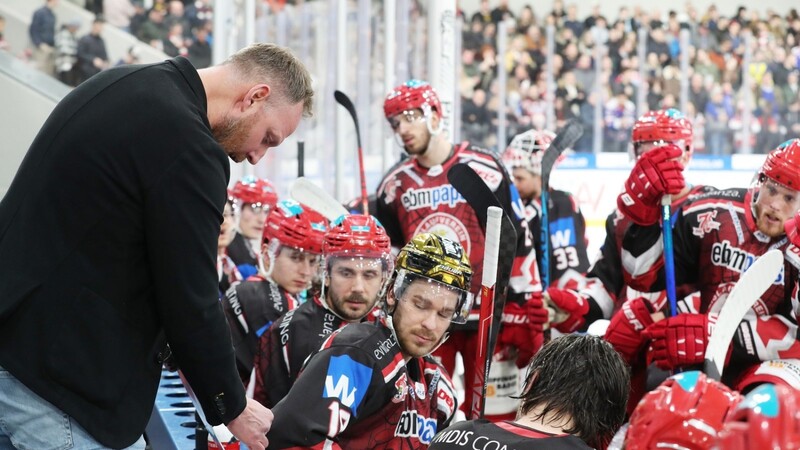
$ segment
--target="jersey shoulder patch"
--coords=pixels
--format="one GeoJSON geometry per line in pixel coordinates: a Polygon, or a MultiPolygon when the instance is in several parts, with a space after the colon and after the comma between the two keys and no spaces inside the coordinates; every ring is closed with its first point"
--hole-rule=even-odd
{"type": "Polygon", "coordinates": [[[332,356],[329,361],[325,377],[325,383],[322,396],[324,398],[337,398],[341,403],[352,411],[353,416],[357,416],[359,407],[367,392],[372,378],[372,368],[355,360],[345,353],[344,355],[332,356]]]}

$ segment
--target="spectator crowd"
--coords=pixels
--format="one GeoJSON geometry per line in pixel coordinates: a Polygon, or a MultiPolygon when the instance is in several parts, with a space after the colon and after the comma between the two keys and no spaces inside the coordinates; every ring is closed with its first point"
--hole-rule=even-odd
{"type": "MultiPolygon", "coordinates": [[[[694,146],[696,153],[723,155],[739,152],[746,142],[755,152],[769,150],[787,138],[800,135],[800,17],[797,10],[760,12],[741,5],[732,17],[723,16],[713,4],[703,12],[688,3],[680,10],[622,6],[614,17],[603,16],[597,3],[587,17],[579,16],[577,4],[554,0],[551,11],[539,10],[531,3],[513,11],[506,0],[481,0],[478,11],[457,11],[463,17],[461,71],[458,88],[461,98],[462,138],[493,149],[505,147],[497,142],[498,111],[505,112],[508,138],[529,129],[547,129],[548,112],[553,111],[556,127],[575,117],[583,123],[585,131],[575,150],[593,151],[595,107],[601,105],[603,151],[626,152],[634,119],[648,110],[683,106],[683,113],[695,123],[694,146]],[[508,23],[507,50],[498,56],[498,31],[502,22],[508,23]],[[506,71],[505,98],[500,98],[498,67],[506,71]],[[637,33],[646,33],[644,58],[640,60],[637,33]],[[689,59],[689,72],[680,70],[681,54],[685,51],[689,59]],[[681,100],[681,83],[689,84],[685,107],[681,100]],[[554,94],[549,95],[547,80],[551,73],[555,84],[554,94]],[[688,30],[688,45],[681,45],[681,30],[688,30]],[[554,27],[554,43],[547,43],[549,26],[554,27]],[[552,62],[548,63],[547,48],[554,47],[552,62]]],[[[198,69],[211,65],[213,9],[210,0],[154,0],[148,10],[141,0],[84,0],[84,7],[98,15],[87,36],[76,36],[80,22],[65,22],[57,29],[53,9],[60,0],[49,0],[34,13],[30,30],[33,61],[45,71],[73,86],[110,65],[100,33],[104,22],[124,30],[171,56],[186,56],[198,69]]],[[[295,0],[265,0],[259,12],[276,13],[295,0]]],[[[115,64],[137,62],[136,47],[115,64]]],[[[0,16],[0,48],[9,45],[3,41],[3,20],[0,16]]],[[[418,11],[425,7],[417,2],[411,8],[418,11]]]]}
{"type": "Polygon", "coordinates": [[[681,77],[687,77],[689,91],[684,113],[695,123],[695,152],[718,155],[736,153],[743,146],[745,118],[750,115],[750,146],[757,152],[773,148],[786,139],[800,134],[800,87],[798,83],[800,64],[800,18],[795,7],[788,11],[760,13],[741,5],[733,17],[724,17],[713,4],[705,11],[699,11],[689,3],[681,10],[661,11],[658,7],[622,6],[614,18],[602,16],[597,3],[588,17],[578,17],[576,2],[566,5],[560,0],[555,0],[551,11],[536,10],[531,3],[513,12],[505,0],[494,1],[482,0],[478,11],[471,15],[463,12],[462,67],[459,88],[462,99],[462,128],[464,138],[496,149],[497,111],[505,111],[509,138],[530,128],[545,129],[548,109],[547,76],[550,71],[556,84],[552,103],[557,126],[574,117],[583,122],[585,133],[575,150],[592,151],[596,103],[602,104],[603,151],[626,151],[631,130],[636,118],[647,110],[680,107],[681,77]],[[498,55],[497,39],[500,21],[509,22],[506,54],[498,55]],[[507,72],[506,101],[499,98],[498,65],[507,72]],[[547,59],[547,29],[554,26],[554,56],[549,66],[547,59]],[[645,58],[640,61],[637,45],[637,33],[646,33],[645,58]],[[682,73],[679,59],[684,50],[689,58],[689,72],[682,73]],[[683,48],[680,39],[681,30],[689,31],[689,45],[683,48]],[[645,99],[642,111],[637,111],[636,102],[641,89],[645,99]],[[752,58],[745,64],[745,49],[749,41],[752,58]],[[745,74],[752,80],[748,89],[745,74]]]}

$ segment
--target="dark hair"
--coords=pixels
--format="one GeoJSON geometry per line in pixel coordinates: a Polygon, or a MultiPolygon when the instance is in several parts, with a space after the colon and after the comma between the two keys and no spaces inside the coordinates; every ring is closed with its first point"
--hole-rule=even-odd
{"type": "Polygon", "coordinates": [[[611,345],[598,336],[570,334],[549,342],[538,352],[530,363],[520,405],[520,413],[526,415],[535,409],[541,409],[533,418],[539,421],[542,417],[552,414],[556,421],[571,419],[573,426],[563,431],[577,436],[594,448],[604,448],[624,421],[629,391],[630,377],[628,367],[611,345]]]}

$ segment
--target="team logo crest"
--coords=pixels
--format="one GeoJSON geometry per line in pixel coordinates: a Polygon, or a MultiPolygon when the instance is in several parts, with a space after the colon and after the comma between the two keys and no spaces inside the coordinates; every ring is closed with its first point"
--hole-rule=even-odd
{"type": "Polygon", "coordinates": [[[447,238],[460,243],[464,249],[465,253],[469,255],[471,250],[471,241],[465,225],[458,219],[452,215],[445,213],[435,213],[425,217],[415,230],[414,235],[422,233],[433,233],[447,238]]]}
{"type": "Polygon", "coordinates": [[[714,230],[719,230],[720,223],[714,220],[717,215],[717,211],[715,210],[699,214],[698,217],[699,223],[697,227],[693,227],[693,233],[694,235],[702,238],[705,234],[710,232],[714,230]]]}
{"type": "Polygon", "coordinates": [[[392,399],[392,403],[401,403],[405,400],[407,393],[407,376],[404,372],[397,380],[395,383],[395,393],[392,399]]]}

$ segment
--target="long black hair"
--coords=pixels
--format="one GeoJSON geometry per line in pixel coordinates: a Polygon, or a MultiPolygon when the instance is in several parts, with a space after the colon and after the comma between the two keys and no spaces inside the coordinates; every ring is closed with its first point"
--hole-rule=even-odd
{"type": "Polygon", "coordinates": [[[538,420],[550,414],[555,422],[572,420],[572,426],[563,431],[577,436],[595,448],[604,448],[624,421],[630,383],[630,375],[627,365],[611,345],[599,337],[587,335],[570,334],[549,342],[538,352],[530,363],[519,409],[521,415],[533,414],[531,418],[538,420]]]}

